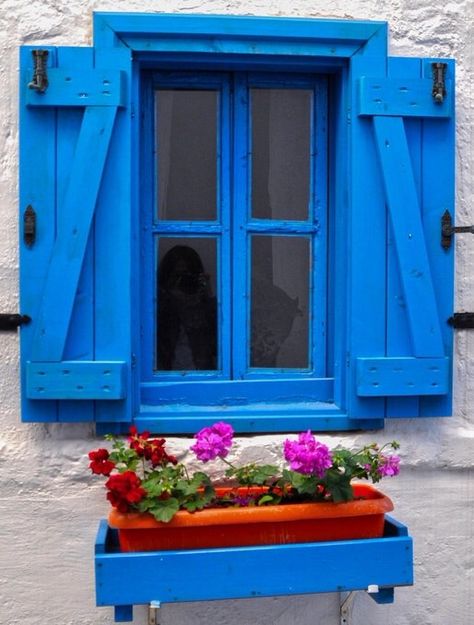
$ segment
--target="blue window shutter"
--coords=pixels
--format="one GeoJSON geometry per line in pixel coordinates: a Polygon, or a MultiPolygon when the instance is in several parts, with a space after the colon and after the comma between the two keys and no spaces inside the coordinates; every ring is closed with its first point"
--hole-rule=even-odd
{"type": "MultiPolygon", "coordinates": [[[[447,209],[454,217],[454,63],[443,59],[388,59],[388,77],[381,79],[363,77],[359,84],[359,116],[370,121],[372,125],[376,157],[373,172],[382,182],[387,228],[376,236],[384,239],[387,252],[385,261],[386,277],[379,287],[386,295],[386,309],[380,313],[385,319],[385,345],[373,355],[366,351],[356,355],[355,391],[359,399],[370,404],[371,399],[385,398],[385,417],[439,416],[451,414],[452,354],[452,331],[446,321],[452,315],[453,297],[453,246],[447,251],[441,245],[441,217],[447,209]],[[436,103],[432,95],[432,62],[446,62],[446,94],[442,103],[436,103]]],[[[375,231],[368,227],[372,237],[375,231]]]]}
{"type": "MultiPolygon", "coordinates": [[[[113,211],[120,212],[112,229],[110,211],[111,180],[115,177],[130,178],[129,162],[113,156],[112,150],[122,144],[127,134],[126,100],[127,68],[120,60],[115,66],[98,67],[92,48],[48,48],[47,89],[42,93],[28,87],[33,75],[33,48],[26,47],[21,50],[20,147],[20,214],[30,205],[36,213],[36,238],[31,246],[20,239],[21,280],[21,310],[27,310],[32,322],[21,332],[22,417],[24,421],[82,421],[105,420],[109,423],[130,421],[132,411],[130,387],[131,365],[130,326],[123,323],[129,305],[125,303],[122,308],[104,307],[103,301],[117,285],[117,272],[123,277],[129,273],[130,257],[119,253],[108,256],[110,275],[97,275],[97,258],[111,251],[111,238],[120,241],[130,240],[130,195],[124,208],[116,201],[113,211]],[[103,349],[104,331],[108,349],[103,349]]],[[[126,287],[121,292],[126,297],[126,287]]]]}

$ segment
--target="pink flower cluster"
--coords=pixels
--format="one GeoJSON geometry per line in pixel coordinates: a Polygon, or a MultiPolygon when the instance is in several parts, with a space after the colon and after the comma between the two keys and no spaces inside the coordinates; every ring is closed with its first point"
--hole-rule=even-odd
{"type": "Polygon", "coordinates": [[[290,464],[290,468],[294,471],[308,475],[315,475],[321,478],[325,475],[327,469],[331,467],[333,462],[331,452],[327,446],[317,441],[310,431],[299,434],[297,441],[292,441],[288,439],[284,441],[284,454],[285,458],[290,464]]]}
{"type": "Polygon", "coordinates": [[[223,458],[227,456],[232,445],[234,430],[230,425],[224,422],[217,422],[211,426],[201,429],[195,436],[197,442],[190,448],[199,460],[206,462],[214,459],[218,457],[223,458]]]}
{"type": "Polygon", "coordinates": [[[382,456],[380,460],[380,464],[377,470],[379,474],[383,477],[392,477],[398,475],[400,471],[400,460],[399,456],[394,455],[386,456],[382,456]]]}

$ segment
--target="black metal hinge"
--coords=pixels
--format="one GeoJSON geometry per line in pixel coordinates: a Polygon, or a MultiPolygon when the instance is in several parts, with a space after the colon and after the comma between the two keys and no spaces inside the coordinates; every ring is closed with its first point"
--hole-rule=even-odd
{"type": "Polygon", "coordinates": [[[28,315],[14,314],[10,314],[0,313],[0,331],[15,331],[19,327],[26,324],[30,323],[31,319],[28,315]]]}
{"type": "Polygon", "coordinates": [[[468,312],[464,312],[460,313],[454,313],[453,316],[448,319],[448,323],[455,329],[470,329],[474,328],[474,313],[468,312]]]}
{"type": "Polygon", "coordinates": [[[441,246],[446,250],[450,248],[452,243],[452,238],[454,234],[463,233],[469,233],[474,234],[474,226],[453,226],[451,213],[447,209],[441,217],[441,246]]]}

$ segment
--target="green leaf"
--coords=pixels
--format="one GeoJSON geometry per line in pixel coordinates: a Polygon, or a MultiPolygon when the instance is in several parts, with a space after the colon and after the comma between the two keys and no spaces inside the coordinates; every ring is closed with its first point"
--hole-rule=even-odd
{"type": "Polygon", "coordinates": [[[168,523],[179,510],[180,506],[177,499],[172,497],[167,499],[155,501],[153,505],[148,511],[154,516],[156,520],[166,523],[168,523]]]}
{"type": "Polygon", "coordinates": [[[263,495],[257,502],[258,506],[261,506],[266,504],[275,503],[275,500],[273,496],[271,495],[265,494],[267,495],[263,495]]]}

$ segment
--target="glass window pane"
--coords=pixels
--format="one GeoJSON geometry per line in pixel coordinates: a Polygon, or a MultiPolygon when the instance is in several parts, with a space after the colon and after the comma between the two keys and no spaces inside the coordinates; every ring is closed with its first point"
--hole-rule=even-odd
{"type": "Polygon", "coordinates": [[[277,219],[308,220],[310,195],[311,127],[312,94],[311,90],[281,89],[251,89],[252,149],[252,217],[262,219],[277,219]]]}
{"type": "Polygon", "coordinates": [[[212,238],[194,238],[186,237],[174,238],[161,237],[158,242],[157,293],[157,369],[163,371],[215,370],[217,366],[217,300],[216,295],[217,273],[217,247],[216,240],[212,238]]]}
{"type": "Polygon", "coordinates": [[[302,237],[264,236],[252,236],[251,279],[251,341],[250,366],[265,368],[307,368],[309,364],[309,305],[310,263],[310,239],[302,237]]]}
{"type": "Polygon", "coordinates": [[[156,94],[156,137],[158,178],[158,218],[165,220],[214,220],[216,216],[217,176],[217,142],[218,92],[209,90],[158,90],[156,94]]]}

